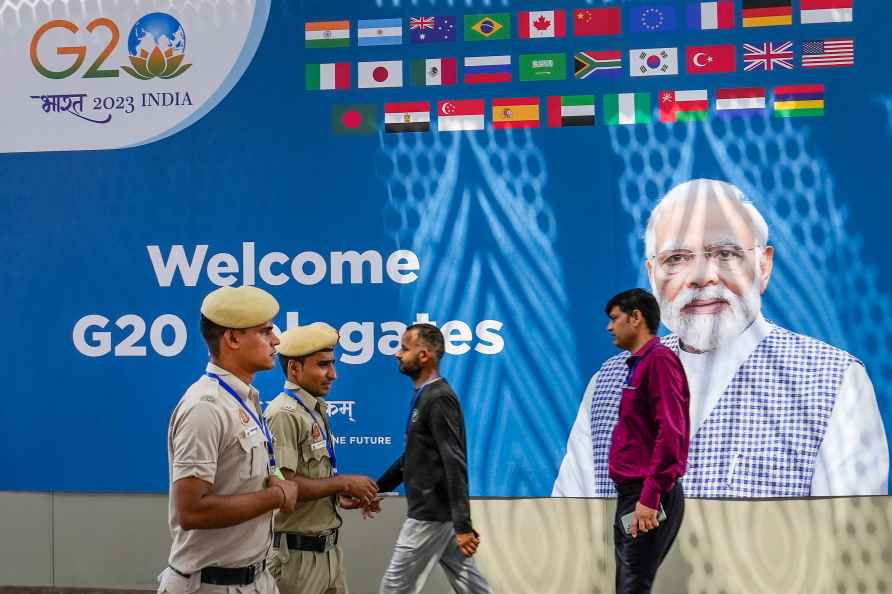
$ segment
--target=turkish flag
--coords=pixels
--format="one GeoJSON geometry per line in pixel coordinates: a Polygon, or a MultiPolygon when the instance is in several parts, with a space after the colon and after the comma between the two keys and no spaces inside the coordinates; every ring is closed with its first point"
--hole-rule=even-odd
{"type": "Polygon", "coordinates": [[[687,70],[689,74],[735,72],[736,68],[736,46],[732,44],[724,44],[722,45],[692,46],[686,47],[687,70]]]}

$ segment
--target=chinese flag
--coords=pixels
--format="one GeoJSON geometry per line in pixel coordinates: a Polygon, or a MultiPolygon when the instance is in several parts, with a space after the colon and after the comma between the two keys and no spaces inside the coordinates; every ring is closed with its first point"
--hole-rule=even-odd
{"type": "Polygon", "coordinates": [[[579,36],[604,35],[616,35],[621,33],[621,9],[618,7],[610,7],[606,8],[580,9],[574,10],[574,35],[579,36]]]}

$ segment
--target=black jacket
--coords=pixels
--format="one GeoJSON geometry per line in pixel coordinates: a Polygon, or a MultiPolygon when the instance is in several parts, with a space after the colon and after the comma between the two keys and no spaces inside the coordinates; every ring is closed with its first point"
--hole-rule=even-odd
{"type": "Polygon", "coordinates": [[[411,413],[405,451],[377,481],[380,491],[393,491],[400,483],[405,482],[409,517],[417,520],[430,521],[452,521],[456,533],[472,532],[468,492],[467,452],[464,422],[460,404],[453,390],[443,378],[428,385],[421,394],[411,413]]]}

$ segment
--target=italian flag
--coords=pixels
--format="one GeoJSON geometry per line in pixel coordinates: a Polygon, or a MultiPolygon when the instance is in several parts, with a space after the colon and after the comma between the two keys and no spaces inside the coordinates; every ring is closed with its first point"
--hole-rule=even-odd
{"type": "Polygon", "coordinates": [[[690,90],[686,91],[660,91],[659,116],[660,121],[664,123],[672,123],[678,121],[686,121],[705,120],[708,112],[708,94],[706,90],[690,90]]]}
{"type": "Polygon", "coordinates": [[[647,123],[651,123],[651,102],[650,93],[622,93],[618,94],[608,94],[604,96],[604,120],[607,125],[623,125],[647,123]]]}
{"type": "Polygon", "coordinates": [[[350,63],[305,64],[305,89],[309,91],[349,89],[351,85],[350,63]]]}

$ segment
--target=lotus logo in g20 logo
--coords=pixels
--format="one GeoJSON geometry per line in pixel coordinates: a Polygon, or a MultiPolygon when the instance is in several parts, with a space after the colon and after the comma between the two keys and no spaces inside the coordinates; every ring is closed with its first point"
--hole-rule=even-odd
{"type": "Polygon", "coordinates": [[[135,78],[146,80],[154,78],[169,79],[175,78],[190,68],[192,64],[182,64],[185,56],[186,35],[178,20],[168,14],[157,12],[146,15],[138,20],[131,29],[128,40],[128,53],[132,67],[122,65],[122,69],[135,78]]]}

